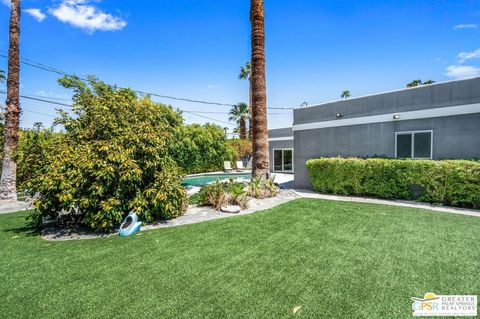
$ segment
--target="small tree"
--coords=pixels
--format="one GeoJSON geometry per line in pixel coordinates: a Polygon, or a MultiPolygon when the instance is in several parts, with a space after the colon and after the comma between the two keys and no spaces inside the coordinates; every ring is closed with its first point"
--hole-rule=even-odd
{"type": "Polygon", "coordinates": [[[341,95],[342,100],[343,99],[346,99],[351,97],[351,92],[348,90],[344,90],[341,95]]]}
{"type": "MultiPolygon", "coordinates": [[[[250,62],[246,62],[245,66],[240,67],[239,79],[244,80],[248,80],[249,82],[249,123],[252,123],[252,113],[253,115],[252,106],[252,82],[251,77],[252,71],[250,62]]],[[[252,127],[250,124],[249,129],[249,137],[251,140],[252,134],[252,127]]]]}
{"type": "Polygon", "coordinates": [[[409,88],[425,85],[433,84],[436,82],[432,80],[430,80],[424,81],[424,82],[420,79],[416,80],[414,80],[407,84],[406,87],[409,88]]]}
{"type": "Polygon", "coordinates": [[[227,144],[231,152],[230,152],[232,156],[231,160],[235,161],[240,160],[242,160],[245,164],[251,159],[252,155],[252,141],[250,140],[234,139],[229,139],[231,140],[227,140],[227,144]]]}
{"type": "Polygon", "coordinates": [[[232,107],[232,108],[229,113],[230,117],[229,118],[230,121],[235,121],[238,125],[238,130],[240,139],[246,139],[247,137],[247,122],[249,118],[250,113],[249,112],[249,108],[247,104],[242,102],[232,107]]]}
{"type": "Polygon", "coordinates": [[[63,125],[65,132],[58,141],[52,144],[46,152],[46,163],[41,174],[27,184],[32,193],[40,193],[40,198],[36,203],[37,211],[32,215],[33,220],[40,224],[43,218],[68,218],[77,225],[82,225],[97,230],[111,230],[118,226],[122,219],[132,210],[138,213],[144,222],[175,217],[183,214],[187,206],[186,192],[181,185],[181,177],[177,165],[168,152],[175,131],[182,123],[181,114],[170,107],[151,101],[148,97],[138,98],[132,90],[113,88],[90,76],[88,85],[76,77],[65,77],[59,80],[61,85],[74,91],[73,116],[63,111],[55,123],[63,125]]]}

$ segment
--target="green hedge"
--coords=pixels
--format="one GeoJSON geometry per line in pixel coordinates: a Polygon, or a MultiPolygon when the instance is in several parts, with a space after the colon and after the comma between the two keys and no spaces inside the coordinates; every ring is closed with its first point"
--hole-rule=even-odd
{"type": "Polygon", "coordinates": [[[349,158],[322,158],[309,160],[307,166],[314,190],[323,193],[331,193],[345,195],[354,195],[373,196],[386,199],[416,199],[420,201],[461,207],[480,208],[480,162],[461,160],[446,160],[442,161],[424,160],[367,159],[349,158]],[[419,196],[415,196],[414,188],[421,189],[419,196]]]}

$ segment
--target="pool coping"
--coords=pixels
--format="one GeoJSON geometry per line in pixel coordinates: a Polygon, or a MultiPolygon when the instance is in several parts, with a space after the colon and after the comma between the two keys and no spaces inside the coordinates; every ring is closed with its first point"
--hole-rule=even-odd
{"type": "Polygon", "coordinates": [[[246,169],[241,171],[233,170],[231,171],[233,172],[217,171],[216,172],[200,173],[187,175],[185,178],[202,176],[217,175],[222,174],[222,175],[226,174],[235,175],[243,174],[252,173],[252,170],[246,170],[246,169]]]}

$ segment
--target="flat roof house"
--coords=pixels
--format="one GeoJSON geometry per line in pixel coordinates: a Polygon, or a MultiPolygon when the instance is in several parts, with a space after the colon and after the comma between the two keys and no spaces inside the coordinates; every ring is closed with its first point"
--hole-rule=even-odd
{"type": "MultiPolygon", "coordinates": [[[[293,137],[293,167],[296,188],[310,188],[311,184],[305,164],[308,159],[322,157],[370,157],[448,159],[467,159],[480,158],[480,78],[445,82],[326,103],[300,108],[294,110],[293,137]]],[[[281,154],[282,172],[288,165],[289,154],[275,150],[289,148],[280,144],[280,138],[287,138],[287,129],[270,131],[269,140],[273,171],[279,171],[281,154]],[[288,160],[285,167],[285,156],[288,160]]]]}
{"type": "Polygon", "coordinates": [[[268,135],[269,146],[270,166],[270,170],[274,172],[293,173],[294,169],[293,164],[293,151],[294,145],[292,127],[287,128],[273,129],[269,130],[268,135]]]}

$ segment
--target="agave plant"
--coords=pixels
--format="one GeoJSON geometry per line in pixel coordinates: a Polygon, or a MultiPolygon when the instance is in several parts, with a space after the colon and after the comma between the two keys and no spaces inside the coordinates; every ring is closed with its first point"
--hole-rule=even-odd
{"type": "Polygon", "coordinates": [[[251,197],[262,199],[265,198],[274,197],[278,195],[279,189],[275,184],[273,179],[266,179],[259,177],[257,177],[252,179],[249,185],[249,190],[248,192],[251,197]]]}

